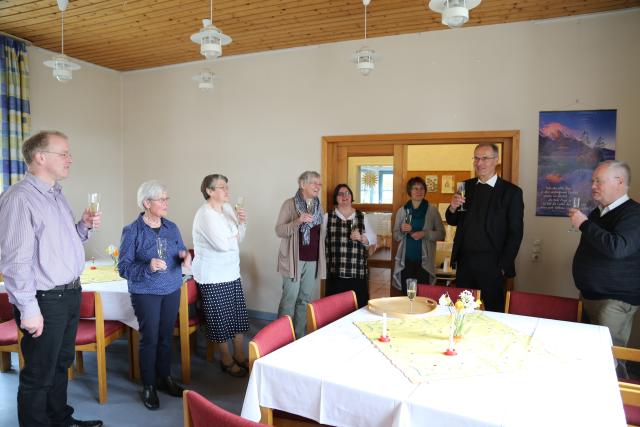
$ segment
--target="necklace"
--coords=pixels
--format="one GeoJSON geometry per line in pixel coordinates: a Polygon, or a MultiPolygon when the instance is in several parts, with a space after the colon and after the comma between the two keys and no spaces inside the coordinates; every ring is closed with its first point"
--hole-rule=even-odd
{"type": "Polygon", "coordinates": [[[161,220],[159,217],[157,220],[153,220],[145,214],[143,216],[143,221],[148,225],[153,228],[156,228],[160,226],[161,224],[161,220]]]}

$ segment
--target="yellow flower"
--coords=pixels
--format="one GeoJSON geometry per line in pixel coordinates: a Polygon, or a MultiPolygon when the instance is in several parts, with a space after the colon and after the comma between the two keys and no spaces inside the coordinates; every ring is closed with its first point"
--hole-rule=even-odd
{"type": "Polygon", "coordinates": [[[457,311],[461,311],[464,310],[464,304],[461,300],[457,300],[455,304],[455,308],[457,311]]]}

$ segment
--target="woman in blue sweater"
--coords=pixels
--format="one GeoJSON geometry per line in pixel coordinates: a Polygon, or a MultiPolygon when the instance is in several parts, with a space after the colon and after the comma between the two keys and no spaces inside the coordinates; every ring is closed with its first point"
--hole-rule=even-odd
{"type": "Polygon", "coordinates": [[[182,396],[182,387],[175,383],[170,375],[171,353],[171,339],[178,312],[180,291],[182,280],[181,265],[189,266],[191,261],[177,226],[166,218],[169,199],[165,187],[157,181],[148,181],[141,184],[137,193],[138,206],[144,211],[132,223],[124,227],[121,240],[118,267],[120,275],[127,279],[133,307],[139,323],[140,341],[139,353],[140,367],[143,385],[142,398],[145,407],[152,410],[160,408],[156,388],[176,397],[182,396]]]}

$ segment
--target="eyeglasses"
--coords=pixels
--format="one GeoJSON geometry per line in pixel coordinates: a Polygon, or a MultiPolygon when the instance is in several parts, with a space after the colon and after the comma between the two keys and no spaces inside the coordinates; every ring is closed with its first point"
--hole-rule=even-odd
{"type": "Polygon", "coordinates": [[[216,186],[212,188],[211,189],[215,191],[216,189],[220,189],[226,191],[230,190],[229,189],[229,186],[227,185],[223,186],[216,186]]]}
{"type": "Polygon", "coordinates": [[[64,158],[64,159],[68,159],[72,158],[72,154],[68,152],[58,152],[48,151],[42,150],[41,153],[44,153],[55,154],[64,158]]]}
{"type": "Polygon", "coordinates": [[[424,187],[422,186],[413,186],[411,189],[411,191],[425,192],[426,191],[424,187]]]}
{"type": "Polygon", "coordinates": [[[489,160],[497,158],[497,156],[490,156],[492,157],[487,156],[479,157],[475,156],[471,159],[475,162],[485,162],[489,160]]]}
{"type": "Polygon", "coordinates": [[[165,198],[151,199],[148,200],[155,202],[166,203],[171,199],[168,197],[165,198]]]}
{"type": "Polygon", "coordinates": [[[348,191],[342,191],[337,193],[337,195],[340,197],[347,197],[351,196],[351,193],[348,191]]]}

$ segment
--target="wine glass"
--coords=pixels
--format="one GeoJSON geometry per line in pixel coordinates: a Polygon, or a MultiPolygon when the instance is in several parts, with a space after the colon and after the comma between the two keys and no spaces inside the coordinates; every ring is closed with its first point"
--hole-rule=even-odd
{"type": "Polygon", "coordinates": [[[411,225],[412,219],[412,215],[411,210],[407,208],[406,211],[405,220],[404,222],[409,225],[411,225]]]}
{"type": "MultiPolygon", "coordinates": [[[[571,206],[572,208],[580,210],[581,205],[581,201],[580,197],[573,197],[571,206]]],[[[577,232],[580,231],[573,226],[573,225],[573,223],[568,231],[573,232],[577,232]]]]}
{"type": "MultiPolygon", "coordinates": [[[[88,194],[88,207],[91,214],[93,215],[97,214],[100,210],[100,200],[101,198],[100,193],[95,192],[91,192],[89,193],[88,194]]],[[[93,229],[93,225],[92,223],[92,227],[93,229]]]]}
{"type": "MultiPolygon", "coordinates": [[[[166,262],[167,262],[167,253],[168,243],[166,238],[158,237],[156,240],[157,252],[158,258],[166,262]]],[[[156,270],[160,273],[164,273],[168,270],[166,269],[162,270],[156,270]]]]}
{"type": "Polygon", "coordinates": [[[407,295],[409,299],[410,303],[410,313],[412,313],[412,307],[413,301],[416,295],[417,289],[417,279],[411,278],[407,279],[406,278],[407,290],[407,295]]]}
{"type": "Polygon", "coordinates": [[[244,209],[244,205],[245,201],[243,196],[238,196],[234,207],[235,207],[236,212],[239,210],[244,209]]]}
{"type": "MultiPolygon", "coordinates": [[[[457,186],[457,191],[463,198],[465,195],[465,191],[466,189],[465,182],[458,182],[456,188],[457,186]]],[[[459,211],[461,212],[465,212],[466,210],[464,207],[464,203],[460,205],[459,211]]]]}
{"type": "Polygon", "coordinates": [[[308,199],[310,200],[306,200],[306,204],[307,212],[308,213],[312,215],[314,214],[314,199],[308,199]]]}

